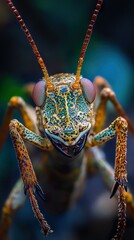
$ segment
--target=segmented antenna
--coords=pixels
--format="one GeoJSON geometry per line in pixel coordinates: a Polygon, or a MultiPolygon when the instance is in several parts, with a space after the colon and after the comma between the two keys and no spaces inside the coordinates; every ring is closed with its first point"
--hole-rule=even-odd
{"type": "Polygon", "coordinates": [[[75,89],[79,88],[80,76],[81,71],[84,58],[87,48],[88,44],[90,40],[94,24],[95,24],[96,20],[102,4],[103,2],[103,0],[98,0],[98,2],[95,9],[93,14],[92,17],[91,21],[88,27],[88,29],[86,33],[86,34],[82,47],[80,54],[79,61],[78,59],[78,64],[76,74],[76,79],[73,85],[71,86],[75,89]]]}
{"type": "Polygon", "coordinates": [[[16,18],[25,34],[26,34],[28,40],[32,48],[34,53],[36,56],[38,62],[41,68],[45,78],[47,86],[49,90],[53,90],[54,87],[53,86],[51,82],[50,81],[47,69],[46,68],[45,64],[41,56],[40,55],[40,54],[34,41],[32,37],[23,20],[18,11],[13,4],[11,0],[6,0],[7,3],[16,17],[16,18]]]}

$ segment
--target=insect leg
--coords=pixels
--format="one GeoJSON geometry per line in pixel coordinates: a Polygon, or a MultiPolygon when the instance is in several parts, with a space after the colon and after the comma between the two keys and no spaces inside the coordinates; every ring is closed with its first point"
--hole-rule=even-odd
{"type": "Polygon", "coordinates": [[[114,239],[120,239],[123,235],[125,229],[126,221],[126,203],[124,193],[124,191],[127,191],[127,172],[126,167],[127,161],[126,163],[127,139],[127,122],[124,118],[120,117],[119,117],[114,121],[113,121],[109,127],[100,132],[94,136],[89,136],[87,141],[87,145],[91,147],[92,146],[97,146],[102,144],[103,143],[108,141],[117,135],[116,142],[116,150],[114,175],[115,183],[112,190],[111,196],[112,198],[115,194],[118,189],[119,190],[118,199],[118,219],[117,234],[116,234],[114,239]]]}
{"type": "Polygon", "coordinates": [[[44,195],[42,190],[37,181],[37,180],[33,167],[23,140],[25,140],[41,148],[41,149],[50,150],[51,148],[51,143],[45,139],[40,136],[29,130],[16,120],[12,120],[9,125],[10,132],[11,136],[18,160],[20,169],[20,171],[24,185],[24,191],[29,194],[29,196],[33,211],[41,226],[43,232],[46,236],[51,231],[50,227],[45,220],[39,209],[37,201],[35,197],[35,193],[36,193],[43,199],[44,199],[44,195]]]}
{"type": "Polygon", "coordinates": [[[86,145],[91,147],[94,146],[98,146],[108,141],[117,135],[116,148],[115,167],[115,180],[119,185],[124,186],[125,189],[126,187],[127,181],[126,176],[127,178],[126,167],[126,155],[127,145],[126,147],[127,141],[127,122],[124,118],[120,117],[119,117],[114,121],[113,121],[109,127],[100,132],[94,136],[90,136],[88,137],[86,145]]]}
{"type": "Polygon", "coordinates": [[[0,222],[0,239],[3,240],[7,240],[8,238],[8,233],[10,226],[12,222],[12,218],[13,216],[19,208],[21,208],[25,201],[26,196],[25,196],[23,188],[23,184],[21,179],[19,179],[13,188],[4,205],[2,209],[2,214],[0,222]]]}
{"type": "Polygon", "coordinates": [[[33,131],[37,132],[36,121],[35,110],[30,106],[26,104],[24,100],[20,97],[12,97],[9,102],[8,105],[5,115],[4,119],[3,120],[3,124],[0,131],[1,132],[0,137],[0,148],[2,148],[2,146],[6,138],[8,131],[8,127],[13,114],[14,109],[17,109],[20,113],[22,117],[26,127],[33,131]]]}
{"type": "Polygon", "coordinates": [[[101,77],[96,77],[94,83],[95,86],[97,90],[97,95],[100,99],[99,103],[97,107],[95,121],[94,132],[96,133],[102,130],[105,122],[106,114],[106,106],[108,101],[110,101],[112,103],[116,110],[119,116],[121,116],[126,119],[128,123],[128,127],[131,133],[134,135],[134,126],[130,120],[127,116],[125,112],[122,107],[118,101],[114,92],[111,88],[107,81],[103,78],[101,77]]]}

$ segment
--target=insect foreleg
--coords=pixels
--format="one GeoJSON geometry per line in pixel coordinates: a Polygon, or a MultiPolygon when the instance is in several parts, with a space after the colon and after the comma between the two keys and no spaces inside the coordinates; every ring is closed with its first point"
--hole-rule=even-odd
{"type": "Polygon", "coordinates": [[[125,112],[122,107],[118,101],[114,92],[111,88],[107,81],[104,78],[100,77],[96,77],[94,83],[95,86],[97,90],[97,92],[100,96],[99,95],[100,101],[98,107],[97,106],[95,121],[94,132],[96,133],[102,130],[105,122],[106,114],[106,106],[109,100],[112,103],[117,112],[119,116],[121,116],[127,120],[128,126],[129,129],[132,134],[134,134],[134,127],[132,123],[128,117],[127,116],[125,112]]]}
{"type": "Polygon", "coordinates": [[[44,138],[37,134],[33,132],[27,128],[21,123],[18,120],[14,119],[13,121],[12,119],[9,125],[11,135],[13,142],[14,145],[15,138],[13,138],[14,136],[17,137],[16,133],[20,135],[18,136],[22,138],[20,139],[26,140],[26,141],[31,143],[37,147],[44,150],[50,151],[54,148],[53,147],[50,141],[46,138],[44,138]],[[15,133],[14,135],[14,131],[15,129],[15,133]]]}
{"type": "Polygon", "coordinates": [[[34,213],[40,224],[43,232],[45,235],[51,232],[50,226],[48,225],[40,211],[35,196],[35,192],[44,200],[44,196],[43,192],[38,183],[37,180],[33,167],[23,140],[24,139],[32,143],[41,148],[46,150],[50,150],[51,146],[50,142],[40,136],[29,130],[16,120],[12,120],[9,125],[10,131],[11,136],[16,153],[19,163],[20,171],[24,185],[24,191],[29,193],[29,196],[30,200],[34,213]]]}
{"type": "Polygon", "coordinates": [[[120,117],[119,117],[113,122],[112,122],[110,126],[97,134],[94,136],[89,136],[86,144],[91,147],[93,146],[97,146],[103,144],[103,143],[108,141],[117,135],[116,148],[115,167],[115,180],[119,185],[124,186],[125,189],[126,187],[127,182],[126,163],[126,157],[127,145],[126,147],[127,141],[127,122],[124,118],[120,117]]]}
{"type": "Polygon", "coordinates": [[[3,123],[0,133],[1,131],[0,138],[0,148],[1,148],[3,144],[6,139],[6,138],[8,131],[8,127],[12,117],[14,110],[17,109],[20,113],[22,117],[26,127],[31,130],[35,132],[37,131],[36,122],[35,110],[30,106],[26,104],[24,100],[20,97],[12,97],[9,102],[7,108],[4,119],[3,118],[3,123]]]}
{"type": "Polygon", "coordinates": [[[89,136],[87,141],[87,145],[91,147],[94,146],[100,145],[105,142],[111,139],[115,136],[117,135],[116,146],[115,167],[115,174],[114,176],[115,182],[111,195],[112,198],[118,189],[119,191],[119,195],[118,200],[119,198],[118,205],[118,220],[117,235],[115,235],[119,237],[114,239],[122,239],[120,238],[123,234],[126,223],[125,224],[126,214],[126,203],[125,198],[123,194],[124,191],[127,191],[127,174],[126,167],[127,161],[126,163],[127,139],[127,122],[124,118],[120,117],[119,117],[113,122],[112,122],[110,126],[97,134],[94,136],[89,136]],[[122,214],[122,216],[119,215],[122,214]]]}

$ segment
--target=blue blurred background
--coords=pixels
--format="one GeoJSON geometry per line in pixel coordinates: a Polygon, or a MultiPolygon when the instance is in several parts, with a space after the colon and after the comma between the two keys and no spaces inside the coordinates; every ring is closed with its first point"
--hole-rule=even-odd
{"type": "MultiPolygon", "coordinates": [[[[125,1],[117,0],[105,0],[97,20],[84,62],[82,72],[83,76],[88,78],[93,81],[95,76],[100,75],[104,77],[109,81],[122,105],[130,118],[134,121],[134,110],[133,112],[134,93],[134,13],[133,15],[134,3],[132,0],[125,1]]],[[[14,4],[18,8],[38,47],[42,57],[45,61],[49,74],[51,75],[62,72],[75,73],[82,43],[97,0],[85,0],[81,1],[71,0],[66,1],[56,0],[38,0],[28,1],[24,0],[18,1],[14,0],[14,4]]],[[[36,82],[42,78],[42,72],[24,34],[20,28],[13,14],[8,7],[4,0],[1,0],[0,5],[0,104],[0,124],[1,124],[8,101],[12,96],[17,95],[22,97],[31,104],[33,103],[25,94],[23,90],[23,84],[31,82],[36,82]]],[[[54,227],[56,233],[47,238],[58,240],[100,239],[100,234],[102,239],[109,239],[107,234],[111,234],[116,225],[114,221],[114,213],[109,213],[109,219],[106,226],[103,221],[92,216],[92,211],[95,202],[99,205],[99,200],[103,202],[105,194],[109,202],[109,197],[98,175],[88,181],[84,194],[80,202],[71,210],[67,214],[54,219],[48,216],[54,227]]],[[[2,206],[11,189],[19,176],[18,165],[9,135],[0,154],[0,208],[2,206]]],[[[14,219],[14,223],[11,230],[11,239],[39,240],[43,239],[38,224],[33,216],[28,200],[25,205],[17,214],[14,219]]],[[[133,145],[134,139],[129,133],[128,140],[128,178],[130,187],[134,193],[134,163],[133,161],[134,149],[133,145]]],[[[110,141],[104,148],[108,160],[113,166],[114,160],[115,141],[110,141]]],[[[134,239],[134,223],[128,215],[128,221],[125,239],[134,239]]],[[[108,116],[107,125],[117,116],[111,105],[108,110],[108,116]]],[[[15,112],[14,117],[20,119],[19,115],[15,112]]],[[[106,212],[105,207],[102,212],[106,212]]],[[[106,206],[102,204],[101,208],[106,206]]]]}

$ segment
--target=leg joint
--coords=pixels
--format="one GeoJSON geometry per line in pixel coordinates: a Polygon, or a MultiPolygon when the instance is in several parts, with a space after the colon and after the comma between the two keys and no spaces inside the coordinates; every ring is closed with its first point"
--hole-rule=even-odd
{"type": "Polygon", "coordinates": [[[15,96],[11,98],[8,104],[8,107],[18,108],[17,109],[25,105],[25,102],[24,101],[21,97],[15,96]]]}
{"type": "Polygon", "coordinates": [[[102,89],[101,94],[102,95],[100,95],[102,99],[107,99],[105,100],[115,98],[115,94],[113,90],[108,87],[106,87],[102,89]]]}
{"type": "Polygon", "coordinates": [[[127,123],[126,119],[123,118],[123,117],[119,117],[114,121],[116,132],[127,132],[128,127],[128,123],[127,123]]]}

